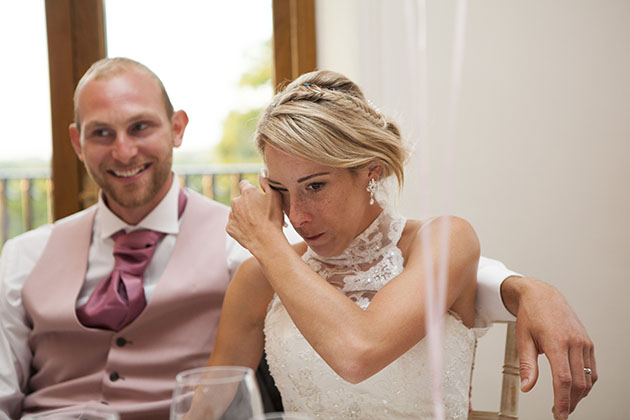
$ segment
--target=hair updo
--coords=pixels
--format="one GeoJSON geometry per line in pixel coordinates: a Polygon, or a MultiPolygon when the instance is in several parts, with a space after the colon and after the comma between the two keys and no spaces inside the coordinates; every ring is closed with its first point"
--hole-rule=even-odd
{"type": "Polygon", "coordinates": [[[328,166],[353,170],[375,163],[380,164],[383,169],[382,178],[395,174],[400,187],[404,180],[404,166],[408,153],[403,143],[398,127],[370,105],[357,85],[343,75],[330,71],[315,71],[301,76],[289,84],[273,98],[271,104],[267,107],[258,123],[255,138],[256,146],[262,155],[267,144],[287,153],[328,166]]]}

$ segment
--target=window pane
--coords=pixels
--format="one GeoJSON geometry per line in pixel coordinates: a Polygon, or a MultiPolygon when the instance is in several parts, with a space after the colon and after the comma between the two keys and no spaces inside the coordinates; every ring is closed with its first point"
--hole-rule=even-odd
{"type": "Polygon", "coordinates": [[[182,147],[175,151],[175,163],[229,163],[259,160],[250,143],[260,109],[272,96],[271,82],[271,49],[272,21],[270,1],[250,0],[202,1],[108,0],[105,4],[108,57],[125,56],[141,62],[156,72],[163,82],[176,109],[185,109],[190,119],[182,147]]]}
{"type": "Polygon", "coordinates": [[[38,159],[48,164],[51,156],[51,133],[49,81],[46,29],[44,1],[21,1],[0,2],[0,47],[3,64],[0,68],[0,89],[3,99],[0,103],[0,113],[2,120],[2,130],[4,141],[0,142],[0,161],[31,159],[38,159]]]}
{"type": "Polygon", "coordinates": [[[52,145],[47,45],[44,0],[0,2],[0,52],[3,64],[0,68],[0,90],[2,97],[0,104],[0,122],[2,129],[2,140],[0,144],[0,249],[5,240],[33,227],[47,222],[49,214],[47,210],[47,189],[52,145]]]}

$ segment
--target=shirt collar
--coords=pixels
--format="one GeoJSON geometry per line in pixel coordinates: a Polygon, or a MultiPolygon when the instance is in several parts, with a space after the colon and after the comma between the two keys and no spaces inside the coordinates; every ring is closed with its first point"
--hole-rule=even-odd
{"type": "Polygon", "coordinates": [[[102,238],[106,238],[123,228],[126,232],[141,229],[149,229],[169,234],[177,234],[179,231],[178,206],[180,187],[176,176],[173,176],[173,180],[170,188],[166,195],[154,209],[143,219],[136,225],[130,225],[123,221],[110,210],[105,203],[102,196],[102,191],[99,197],[97,208],[97,216],[99,220],[97,234],[102,238]]]}

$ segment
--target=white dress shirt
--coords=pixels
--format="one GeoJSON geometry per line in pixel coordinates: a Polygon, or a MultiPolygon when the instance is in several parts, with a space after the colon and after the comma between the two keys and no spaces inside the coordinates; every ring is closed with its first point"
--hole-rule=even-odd
{"type": "MultiPolygon", "coordinates": [[[[5,242],[0,261],[0,420],[9,419],[8,414],[18,412],[29,378],[32,355],[28,343],[30,330],[22,304],[21,293],[23,284],[42,254],[52,231],[52,225],[45,225],[5,242]]],[[[109,275],[114,266],[112,234],[122,229],[129,231],[145,228],[167,233],[158,245],[154,255],[145,272],[144,283],[145,296],[148,302],[170,258],[180,227],[177,212],[180,187],[175,176],[172,185],[164,199],[138,225],[130,226],[116,216],[100,198],[93,226],[93,235],[89,251],[88,264],[85,282],[77,298],[77,306],[84,304],[102,279],[109,275]]],[[[501,262],[482,257],[479,264],[477,307],[488,318],[495,321],[514,320],[513,316],[504,308],[500,295],[500,285],[505,278],[517,274],[509,270],[501,262]]],[[[252,255],[225,232],[227,263],[231,278],[241,263],[252,255]]],[[[284,231],[290,242],[295,243],[301,239],[291,227],[284,231]]]]}

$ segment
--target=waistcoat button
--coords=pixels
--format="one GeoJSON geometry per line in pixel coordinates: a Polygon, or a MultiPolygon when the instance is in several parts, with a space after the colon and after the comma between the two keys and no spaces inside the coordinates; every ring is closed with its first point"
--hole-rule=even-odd
{"type": "Polygon", "coordinates": [[[127,340],[126,339],[122,337],[118,337],[116,341],[116,345],[119,347],[123,347],[124,346],[127,344],[127,340]]]}
{"type": "Polygon", "coordinates": [[[110,373],[109,377],[112,382],[114,382],[121,378],[120,377],[118,373],[119,372],[114,371],[110,373]]]}

